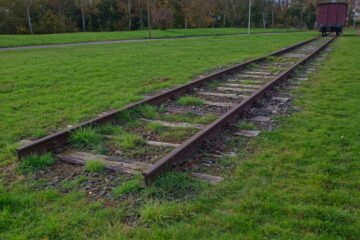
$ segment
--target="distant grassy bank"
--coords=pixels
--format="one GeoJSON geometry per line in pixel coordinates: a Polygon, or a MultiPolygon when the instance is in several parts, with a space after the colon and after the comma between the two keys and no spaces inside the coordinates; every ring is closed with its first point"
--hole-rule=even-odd
{"type": "MultiPolygon", "coordinates": [[[[100,41],[121,40],[138,39],[143,39],[148,38],[148,30],[138,30],[136,31],[106,32],[97,32],[75,33],[53,34],[31,35],[0,35],[0,47],[9,47],[22,46],[41,45],[59,44],[70,43],[89,42],[100,41]]],[[[152,38],[171,38],[193,36],[227,35],[247,33],[247,29],[243,28],[205,28],[201,29],[180,29],[158,30],[152,30],[152,38]]],[[[283,32],[288,32],[299,31],[296,29],[268,29],[256,28],[251,30],[254,33],[283,32]]]]}

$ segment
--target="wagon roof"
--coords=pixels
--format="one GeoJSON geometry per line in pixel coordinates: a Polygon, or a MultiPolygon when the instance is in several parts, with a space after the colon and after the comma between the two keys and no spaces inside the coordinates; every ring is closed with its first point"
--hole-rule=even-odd
{"type": "Polygon", "coordinates": [[[316,5],[331,5],[335,4],[340,5],[344,5],[348,6],[349,5],[345,2],[327,2],[323,3],[319,3],[316,5]]]}

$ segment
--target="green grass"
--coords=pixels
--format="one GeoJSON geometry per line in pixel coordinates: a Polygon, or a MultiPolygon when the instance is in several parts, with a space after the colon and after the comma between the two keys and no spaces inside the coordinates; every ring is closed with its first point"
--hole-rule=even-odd
{"type": "Polygon", "coordinates": [[[184,97],[180,97],[176,102],[178,102],[176,103],[182,106],[199,106],[203,105],[203,100],[197,97],[189,96],[182,96],[184,97]]]}
{"type": "Polygon", "coordinates": [[[118,121],[121,123],[125,124],[130,125],[138,121],[138,118],[147,118],[151,119],[157,117],[159,112],[158,113],[158,109],[155,105],[144,104],[132,109],[124,111],[121,111],[117,116],[118,121]]]}
{"type": "Polygon", "coordinates": [[[54,157],[50,154],[46,154],[42,155],[33,155],[26,158],[22,160],[20,166],[19,165],[19,170],[24,173],[33,172],[37,170],[43,169],[54,164],[56,162],[55,161],[54,157]]]}
{"type": "Polygon", "coordinates": [[[144,139],[140,136],[130,133],[126,133],[126,132],[122,134],[119,137],[114,139],[119,146],[124,150],[130,150],[143,145],[145,144],[145,139],[144,139]]]}
{"type": "Polygon", "coordinates": [[[158,134],[164,131],[165,129],[166,131],[166,127],[165,127],[159,123],[157,122],[151,122],[146,125],[146,129],[153,133],[158,134]]]}
{"type": "Polygon", "coordinates": [[[102,142],[103,138],[103,137],[99,134],[97,129],[92,127],[86,127],[75,130],[71,135],[70,138],[70,142],[73,147],[80,149],[95,149],[99,148],[102,142]]]}
{"type": "Polygon", "coordinates": [[[80,175],[80,176],[73,180],[65,180],[61,183],[61,187],[64,189],[68,190],[72,190],[79,189],[80,186],[81,188],[81,184],[86,182],[89,179],[86,176],[82,175],[80,175]]]}
{"type": "Polygon", "coordinates": [[[118,125],[108,124],[106,124],[102,126],[98,129],[99,134],[108,135],[108,136],[113,135],[119,136],[120,135],[124,133],[124,128],[118,125]]]}
{"type": "Polygon", "coordinates": [[[173,141],[181,143],[184,139],[185,140],[194,134],[199,130],[197,129],[190,128],[176,127],[177,128],[171,127],[173,128],[169,128],[165,131],[160,132],[159,134],[162,140],[163,139],[165,140],[163,141],[175,142],[173,141]]]}
{"type": "Polygon", "coordinates": [[[251,85],[255,82],[252,80],[243,80],[242,83],[244,84],[251,85]]]}
{"type": "MultiPolygon", "coordinates": [[[[62,192],[52,189],[44,189],[39,181],[31,178],[22,179],[0,178],[0,239],[215,239],[358,239],[360,222],[359,133],[360,77],[360,37],[354,34],[338,38],[328,59],[323,60],[321,68],[303,85],[296,103],[301,111],[280,120],[282,126],[271,132],[265,133],[255,139],[246,158],[236,158],[236,172],[227,174],[225,182],[218,186],[205,187],[186,182],[187,188],[183,190],[172,180],[163,180],[150,188],[137,190],[122,195],[138,194],[144,198],[140,205],[134,207],[127,199],[111,207],[102,201],[90,201],[84,194],[77,191],[62,192]],[[135,225],[126,225],[130,213],[140,216],[135,225]],[[186,198],[176,195],[178,187],[186,198]]],[[[205,45],[201,39],[201,44],[194,39],[173,45],[177,40],[160,47],[155,43],[147,44],[157,50],[159,55],[164,54],[163,67],[153,66],[157,61],[152,60],[148,82],[141,77],[123,75],[120,79],[117,68],[105,69],[109,77],[99,77],[106,92],[86,72],[94,66],[85,50],[71,49],[86,58],[78,63],[85,68],[84,79],[76,71],[72,72],[74,84],[66,80],[70,75],[57,76],[50,64],[48,51],[27,51],[1,55],[1,84],[14,77],[16,93],[1,93],[2,116],[0,120],[2,150],[7,149],[1,156],[2,161],[14,162],[15,154],[13,144],[22,137],[40,135],[40,128],[50,132],[69,123],[73,123],[112,107],[120,107],[137,97],[138,86],[149,83],[145,91],[188,81],[191,75],[221,64],[226,64],[253,56],[247,49],[251,47],[258,55],[307,38],[308,34],[293,34],[288,36],[250,36],[246,42],[240,37],[209,38],[205,45]],[[153,81],[155,76],[169,75],[171,80],[165,84],[153,81]],[[55,91],[51,91],[53,99],[45,97],[48,89],[61,83],[61,79],[66,82],[55,91]],[[78,96],[61,88],[66,85],[80,92],[78,96]],[[47,73],[40,72],[44,68],[53,73],[51,79],[47,73]],[[136,87],[132,88],[129,79],[136,79],[136,87]],[[22,106],[23,96],[28,103],[22,106]],[[184,56],[181,61],[174,56],[184,56]],[[170,47],[180,51],[168,51],[170,47]],[[161,51],[162,47],[167,47],[166,51],[161,51]],[[118,89],[126,89],[120,94],[118,89]],[[84,109],[77,113],[74,109],[84,109]],[[23,67],[23,71],[15,71],[23,67]]],[[[131,53],[123,49],[123,54],[133,55],[145,69],[148,65],[143,60],[150,56],[156,56],[155,51],[142,47],[143,58],[139,59],[137,50],[133,48],[131,53]]],[[[97,53],[100,60],[107,62],[101,55],[108,52],[107,47],[91,49],[97,53]]],[[[69,61],[62,49],[51,54],[59,54],[69,61]]],[[[66,73],[62,65],[58,64],[60,73],[66,73]]],[[[117,61],[120,66],[126,61],[117,61]]],[[[106,56],[111,59],[116,54],[106,56]]],[[[53,58],[57,63],[60,58],[53,58]]]]}
{"type": "Polygon", "coordinates": [[[193,216],[194,210],[189,205],[181,203],[171,203],[155,201],[150,201],[141,208],[140,213],[140,221],[145,225],[155,228],[162,228],[170,226],[171,224],[175,224],[179,222],[188,222],[193,216]]]}
{"type": "Polygon", "coordinates": [[[145,130],[149,131],[150,133],[158,135],[160,137],[160,141],[171,142],[177,141],[179,142],[189,137],[197,131],[199,130],[197,129],[188,128],[180,127],[166,127],[161,124],[157,122],[151,122],[146,125],[145,130]]]}
{"type": "Polygon", "coordinates": [[[127,111],[122,111],[116,115],[116,119],[121,123],[125,123],[130,122],[134,120],[134,116],[132,115],[134,115],[133,111],[129,110],[125,110],[127,111]]]}
{"type": "Polygon", "coordinates": [[[190,198],[193,194],[198,192],[202,189],[203,185],[198,181],[189,177],[187,174],[182,173],[172,172],[173,173],[168,173],[156,179],[154,183],[150,186],[144,190],[144,194],[146,197],[158,200],[164,200],[185,199],[190,198]]]}
{"type": "Polygon", "coordinates": [[[113,189],[113,195],[119,197],[125,194],[133,193],[143,188],[143,184],[144,180],[142,177],[135,177],[135,178],[125,182],[119,186],[113,189]]]}
{"type": "Polygon", "coordinates": [[[104,163],[100,160],[88,160],[85,165],[85,169],[87,172],[96,173],[100,173],[105,171],[106,167],[104,163]]]}
{"type": "MultiPolygon", "coordinates": [[[[53,44],[70,43],[87,42],[113,40],[143,39],[148,37],[148,30],[138,31],[107,32],[70,33],[60,34],[56,34],[26,35],[0,35],[0,47],[20,46],[39,45],[53,44]]],[[[206,29],[180,29],[158,30],[153,30],[152,34],[154,38],[171,38],[191,36],[225,35],[238,34],[242,34],[247,32],[247,30],[243,28],[221,28],[213,29],[210,28],[206,29]]],[[[296,31],[294,28],[293,30],[287,29],[252,29],[253,33],[274,32],[283,32],[296,31]]]]}
{"type": "Polygon", "coordinates": [[[140,117],[149,118],[149,119],[154,118],[158,115],[158,111],[156,106],[145,104],[146,105],[142,105],[136,108],[135,111],[140,117]]]}
{"type": "Polygon", "coordinates": [[[237,125],[238,129],[243,130],[252,130],[256,129],[256,125],[255,127],[254,123],[244,121],[240,121],[237,125]]]}
{"type": "Polygon", "coordinates": [[[65,195],[54,190],[37,189],[34,187],[35,181],[31,181],[26,184],[18,184],[12,186],[12,192],[7,191],[5,187],[0,184],[0,239],[79,239],[96,237],[109,222],[114,222],[124,217],[124,209],[115,209],[103,208],[101,202],[89,202],[80,192],[72,192],[65,195]],[[74,229],[74,226],[82,226],[85,222],[87,226],[85,235],[78,229],[74,229]],[[20,231],[17,226],[22,226],[20,231]]]}
{"type": "Polygon", "coordinates": [[[215,90],[215,88],[219,86],[219,82],[217,81],[212,81],[210,82],[205,85],[207,89],[211,90],[215,90]]]}
{"type": "Polygon", "coordinates": [[[274,74],[277,73],[279,73],[281,70],[281,68],[276,67],[272,67],[267,70],[274,74]]]}
{"type": "Polygon", "coordinates": [[[252,70],[258,67],[258,64],[254,63],[251,63],[247,68],[247,69],[252,70]]]}
{"type": "Polygon", "coordinates": [[[208,115],[203,115],[199,116],[190,112],[189,113],[183,114],[164,114],[160,116],[160,120],[161,119],[165,121],[193,123],[198,124],[208,124],[217,119],[217,116],[215,115],[210,114],[208,115]]]}

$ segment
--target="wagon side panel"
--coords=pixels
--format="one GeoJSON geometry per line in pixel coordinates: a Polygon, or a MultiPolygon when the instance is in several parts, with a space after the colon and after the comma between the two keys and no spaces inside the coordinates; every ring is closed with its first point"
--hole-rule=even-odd
{"type": "Polygon", "coordinates": [[[318,28],[320,28],[326,26],[327,26],[327,17],[328,5],[326,5],[322,4],[324,5],[319,5],[317,9],[317,24],[318,28]]]}
{"type": "Polygon", "coordinates": [[[347,5],[345,4],[340,4],[338,5],[337,18],[337,25],[341,26],[345,26],[346,21],[347,9],[347,5]]]}
{"type": "Polygon", "coordinates": [[[329,26],[333,27],[338,25],[337,22],[338,5],[339,4],[331,4],[327,5],[328,7],[327,24],[329,26]]]}

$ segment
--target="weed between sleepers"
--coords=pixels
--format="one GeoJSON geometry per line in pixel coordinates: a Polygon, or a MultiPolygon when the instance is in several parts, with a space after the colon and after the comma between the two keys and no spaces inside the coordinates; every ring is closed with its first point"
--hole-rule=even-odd
{"type": "Polygon", "coordinates": [[[237,124],[237,128],[241,130],[252,130],[256,129],[256,128],[255,124],[251,122],[241,121],[237,124]]]}
{"type": "Polygon", "coordinates": [[[103,140],[103,136],[99,133],[97,128],[91,127],[86,127],[78,129],[71,134],[70,139],[70,144],[74,147],[80,149],[97,149],[101,148],[101,144],[103,140]]]}
{"type": "Polygon", "coordinates": [[[105,171],[106,169],[106,167],[104,163],[100,160],[90,160],[86,162],[85,166],[85,170],[92,173],[100,173],[105,171]]]}
{"type": "Polygon", "coordinates": [[[180,97],[177,101],[177,105],[178,104],[182,106],[200,106],[204,104],[203,100],[197,97],[191,96],[182,96],[184,97],[180,97]]]}

